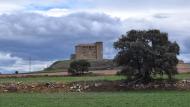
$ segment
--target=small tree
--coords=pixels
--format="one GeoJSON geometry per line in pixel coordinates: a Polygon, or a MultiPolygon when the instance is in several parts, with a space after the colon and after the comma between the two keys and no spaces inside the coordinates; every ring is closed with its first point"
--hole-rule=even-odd
{"type": "Polygon", "coordinates": [[[177,56],[179,53],[179,47],[177,43],[175,42],[170,42],[168,39],[168,35],[167,33],[163,33],[158,30],[140,31],[134,30],[130,30],[126,35],[122,35],[122,36],[119,40],[114,43],[114,48],[118,50],[118,53],[116,57],[115,56],[115,61],[120,65],[125,67],[123,71],[122,72],[128,76],[128,79],[132,80],[136,83],[137,82],[149,82],[152,80],[152,76],[158,74],[162,75],[166,73],[171,81],[173,75],[177,73],[176,64],[177,66],[178,61],[177,56]]]}
{"type": "Polygon", "coordinates": [[[15,74],[19,74],[19,71],[15,71],[15,74]]]}
{"type": "Polygon", "coordinates": [[[84,74],[84,73],[89,71],[90,63],[88,61],[84,60],[77,60],[75,61],[74,61],[70,63],[70,68],[69,66],[68,72],[72,74],[73,75],[79,75],[84,74]]]}

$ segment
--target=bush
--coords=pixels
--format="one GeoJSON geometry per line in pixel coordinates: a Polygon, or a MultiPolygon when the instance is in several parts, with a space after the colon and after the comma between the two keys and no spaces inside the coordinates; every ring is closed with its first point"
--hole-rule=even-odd
{"type": "Polygon", "coordinates": [[[19,74],[19,71],[15,71],[15,74],[19,74]]]}
{"type": "Polygon", "coordinates": [[[70,63],[70,67],[68,68],[68,72],[73,75],[81,75],[89,71],[90,63],[88,61],[84,60],[78,60],[74,61],[70,63]]]}

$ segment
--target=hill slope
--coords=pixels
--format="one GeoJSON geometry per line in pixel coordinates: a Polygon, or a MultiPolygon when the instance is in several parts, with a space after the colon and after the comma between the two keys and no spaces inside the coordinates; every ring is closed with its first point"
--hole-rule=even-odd
{"type": "MultiPolygon", "coordinates": [[[[115,62],[114,64],[113,60],[109,59],[105,59],[103,60],[98,61],[96,60],[87,60],[90,62],[91,66],[89,69],[92,70],[105,70],[110,69],[117,68],[115,62]]],[[[66,72],[69,67],[69,66],[72,61],[73,60],[61,60],[63,61],[58,61],[54,63],[49,67],[44,70],[45,71],[39,71],[42,72],[61,72],[65,71],[66,72]]],[[[185,73],[190,72],[190,63],[184,63],[180,62],[177,66],[178,72],[181,73],[185,73]]]]}
{"type": "MultiPolygon", "coordinates": [[[[107,59],[103,59],[105,60],[98,60],[100,61],[94,60],[87,60],[90,62],[91,66],[89,69],[92,70],[100,70],[111,69],[115,67],[115,65],[113,61],[114,60],[107,59]]],[[[56,72],[67,71],[67,68],[68,70],[70,63],[73,61],[71,60],[61,60],[63,61],[58,61],[54,63],[49,67],[44,70],[43,72],[56,72]]]]}

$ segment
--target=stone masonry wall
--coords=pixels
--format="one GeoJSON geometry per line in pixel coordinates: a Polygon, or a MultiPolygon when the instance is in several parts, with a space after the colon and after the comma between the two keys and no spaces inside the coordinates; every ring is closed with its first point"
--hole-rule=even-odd
{"type": "Polygon", "coordinates": [[[93,44],[80,44],[76,46],[75,47],[75,59],[78,59],[76,60],[81,59],[96,60],[102,60],[103,58],[103,43],[101,42],[97,42],[93,44]]]}

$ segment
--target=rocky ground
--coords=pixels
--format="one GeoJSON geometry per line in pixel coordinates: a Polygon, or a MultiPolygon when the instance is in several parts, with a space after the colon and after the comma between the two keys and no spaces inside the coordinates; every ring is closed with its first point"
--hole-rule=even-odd
{"type": "Polygon", "coordinates": [[[63,84],[65,83],[35,83],[25,84],[21,82],[16,83],[12,83],[0,84],[0,93],[13,92],[100,92],[119,91],[138,90],[190,90],[190,80],[181,80],[179,81],[172,82],[162,81],[156,81],[145,85],[143,84],[128,85],[123,81],[82,81],[69,83],[63,84]]]}

